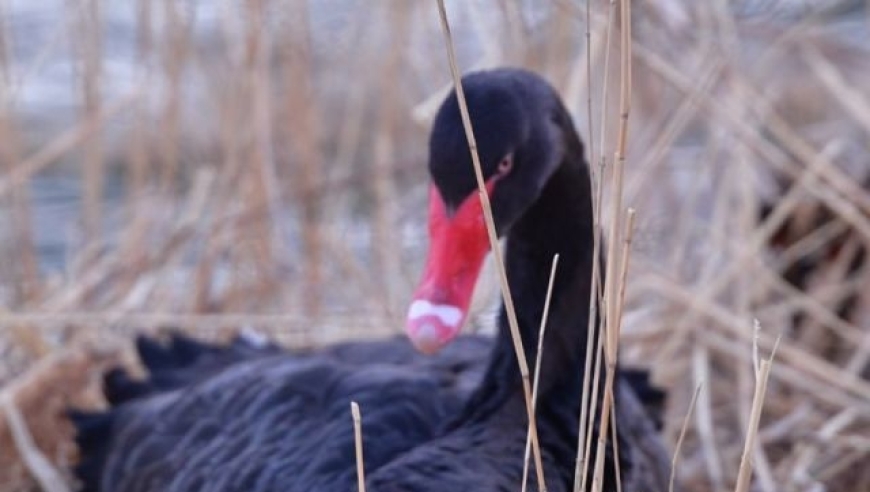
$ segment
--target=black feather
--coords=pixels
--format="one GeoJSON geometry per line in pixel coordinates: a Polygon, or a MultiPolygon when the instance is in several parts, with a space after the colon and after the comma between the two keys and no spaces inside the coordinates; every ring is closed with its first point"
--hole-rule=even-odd
{"type": "MultiPolygon", "coordinates": [[[[108,378],[107,393],[117,402],[104,421],[78,417],[83,460],[77,471],[88,492],[230,492],[347,491],[355,489],[354,431],[349,411],[351,400],[361,404],[368,491],[453,491],[500,492],[519,489],[527,432],[526,402],[505,310],[500,310],[496,340],[461,336],[433,357],[416,353],[406,339],[344,344],[319,352],[285,352],[272,345],[262,346],[240,338],[227,345],[206,344],[175,333],[164,342],[140,336],[136,347],[149,376],[138,387],[122,372],[108,378]]],[[[505,261],[526,357],[534,368],[538,331],[553,255],[560,255],[540,370],[536,411],[544,470],[550,492],[569,492],[573,483],[585,353],[591,288],[593,221],[590,178],[581,142],[555,90],[539,77],[521,70],[500,70],[469,75],[463,82],[487,179],[507,152],[512,155],[513,169],[496,182],[491,200],[498,233],[507,235],[505,261]]],[[[657,437],[650,415],[659,415],[665,396],[642,371],[627,371],[615,382],[615,416],[623,490],[667,491],[668,456],[657,437]]],[[[475,181],[454,95],[440,109],[430,141],[430,174],[449,206],[471,197],[475,181]]],[[[604,454],[604,490],[613,492],[617,478],[616,455],[608,434],[604,454]]]]}
{"type": "Polygon", "coordinates": [[[67,410],[67,416],[74,426],[75,432],[74,438],[79,450],[79,460],[73,471],[80,484],[82,492],[98,492],[102,490],[101,483],[101,478],[105,468],[105,464],[111,440],[114,416],[112,412],[85,412],[72,409],[67,410]]]}
{"type": "Polygon", "coordinates": [[[117,406],[128,401],[139,399],[146,396],[154,391],[154,388],[146,382],[133,380],[124,368],[112,368],[103,375],[103,393],[110,405],[117,406]]]}
{"type": "Polygon", "coordinates": [[[621,376],[631,388],[655,425],[656,430],[662,430],[664,421],[664,414],[667,402],[667,392],[651,383],[649,371],[638,369],[625,368],[620,370],[621,376]]]}

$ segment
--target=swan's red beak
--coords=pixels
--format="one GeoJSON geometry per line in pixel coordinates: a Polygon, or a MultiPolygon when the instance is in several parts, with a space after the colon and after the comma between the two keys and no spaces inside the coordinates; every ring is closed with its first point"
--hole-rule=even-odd
{"type": "MultiPolygon", "coordinates": [[[[448,214],[446,206],[437,188],[433,185],[430,190],[429,221],[430,248],[422,279],[414,294],[408,313],[406,329],[411,341],[419,351],[429,354],[436,352],[457,336],[466,319],[473,292],[485,258],[490,248],[481,201],[478,193],[472,193],[452,214],[448,214]]],[[[487,191],[491,194],[495,182],[487,182],[487,191]]]]}

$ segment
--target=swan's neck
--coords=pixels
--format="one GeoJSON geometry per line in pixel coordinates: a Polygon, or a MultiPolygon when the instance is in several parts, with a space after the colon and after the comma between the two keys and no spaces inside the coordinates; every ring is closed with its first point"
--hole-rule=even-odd
{"type": "MultiPolygon", "coordinates": [[[[539,396],[544,398],[548,389],[576,381],[580,374],[586,346],[593,253],[593,217],[590,186],[588,174],[563,165],[549,182],[541,197],[514,228],[507,241],[506,266],[525,352],[532,372],[537,356],[538,338],[553,258],[559,256],[542,351],[541,372],[539,378],[539,396]]],[[[502,309],[500,323],[502,330],[508,329],[506,314],[502,309]]],[[[500,340],[510,340],[508,332],[502,332],[500,340]]],[[[505,357],[498,352],[495,357],[505,357]]]]}
{"type": "MultiPolygon", "coordinates": [[[[593,254],[593,217],[589,176],[584,165],[567,162],[558,168],[535,203],[513,227],[507,239],[505,262],[523,345],[530,371],[534,372],[538,337],[553,257],[558,254],[559,260],[552,295],[544,343],[538,394],[538,408],[542,410],[549,405],[565,405],[565,399],[573,400],[576,392],[579,401],[586,347],[593,254]]],[[[472,399],[468,411],[482,416],[511,401],[517,401],[522,392],[521,380],[506,313],[503,306],[498,319],[499,332],[484,383],[472,399]]]]}

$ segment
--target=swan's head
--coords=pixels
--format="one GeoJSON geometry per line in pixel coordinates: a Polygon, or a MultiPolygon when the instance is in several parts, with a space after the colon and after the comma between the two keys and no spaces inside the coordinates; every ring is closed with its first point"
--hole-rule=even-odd
{"type": "MultiPolygon", "coordinates": [[[[429,144],[429,169],[433,182],[429,195],[429,252],[422,278],[413,296],[407,319],[407,333],[414,344],[421,352],[434,353],[458,335],[466,319],[474,288],[490,245],[471,155],[456,95],[452,92],[442,104],[434,121],[429,144]]],[[[536,200],[564,156],[564,139],[567,114],[552,86],[536,75],[521,70],[497,70],[472,74],[463,78],[462,83],[477,146],[478,153],[498,237],[507,234],[511,227],[536,200]]]]}

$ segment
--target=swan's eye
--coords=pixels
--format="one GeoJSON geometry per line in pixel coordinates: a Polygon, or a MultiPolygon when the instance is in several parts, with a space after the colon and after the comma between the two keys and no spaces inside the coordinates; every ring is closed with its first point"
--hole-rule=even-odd
{"type": "Polygon", "coordinates": [[[497,171],[499,175],[504,175],[510,172],[513,166],[513,154],[509,154],[502,158],[497,167],[497,171]]]}

